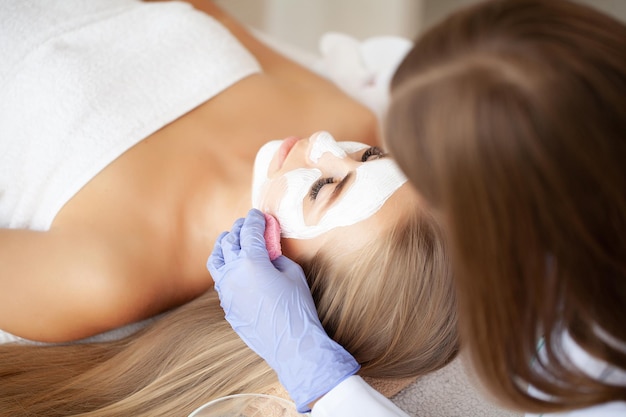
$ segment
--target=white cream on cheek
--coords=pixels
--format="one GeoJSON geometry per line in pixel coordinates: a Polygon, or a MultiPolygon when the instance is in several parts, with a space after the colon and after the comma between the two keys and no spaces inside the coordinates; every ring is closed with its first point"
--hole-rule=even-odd
{"type": "Polygon", "coordinates": [[[284,192],[276,210],[276,216],[281,227],[281,236],[286,237],[304,239],[317,236],[319,233],[308,237],[305,231],[312,227],[305,224],[304,213],[304,201],[308,196],[313,185],[322,175],[321,171],[317,169],[298,168],[287,173],[283,177],[286,182],[285,192],[284,192]]]}
{"type": "Polygon", "coordinates": [[[350,225],[366,219],[378,211],[383,205],[407,180],[398,166],[390,159],[380,159],[364,163],[357,168],[355,181],[342,196],[326,213],[320,221],[318,225],[329,230],[334,227],[350,225]]]}
{"type": "Polygon", "coordinates": [[[369,162],[360,166],[356,170],[356,179],[333,206],[329,208],[317,225],[305,225],[302,208],[302,204],[308,193],[308,187],[303,193],[301,188],[305,186],[305,182],[298,178],[302,173],[288,177],[286,191],[281,201],[277,214],[281,226],[282,236],[298,239],[308,239],[313,238],[338,227],[351,225],[368,218],[379,210],[391,195],[407,181],[405,177],[395,163],[388,159],[382,159],[369,162]]]}
{"type": "Polygon", "coordinates": [[[262,211],[268,211],[264,206],[263,208],[264,202],[263,202],[269,183],[268,172],[269,166],[274,156],[277,152],[283,140],[275,140],[267,143],[261,147],[256,156],[253,169],[253,179],[251,196],[252,200],[252,206],[262,211]]]}
{"type": "Polygon", "coordinates": [[[259,186],[258,191],[252,194],[257,196],[253,203],[253,207],[265,212],[271,212],[277,219],[281,228],[281,235],[284,237],[294,237],[299,236],[299,231],[307,228],[304,218],[304,202],[310,192],[313,185],[322,175],[321,171],[317,169],[298,168],[294,170],[290,171],[278,178],[273,180],[266,178],[265,181],[255,181],[259,186]]]}

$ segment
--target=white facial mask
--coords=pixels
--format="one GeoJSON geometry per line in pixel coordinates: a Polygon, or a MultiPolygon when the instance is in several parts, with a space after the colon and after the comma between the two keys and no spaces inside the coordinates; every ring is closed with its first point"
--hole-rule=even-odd
{"type": "Polygon", "coordinates": [[[256,156],[253,171],[253,180],[251,198],[252,196],[252,206],[262,211],[265,211],[262,202],[264,195],[263,191],[267,188],[269,180],[268,175],[268,169],[273,157],[277,152],[283,140],[275,140],[267,143],[261,147],[256,156]]]}
{"type": "MultiPolygon", "coordinates": [[[[307,225],[304,219],[303,205],[313,185],[323,174],[318,168],[299,168],[288,172],[274,180],[267,179],[267,170],[272,159],[283,141],[273,141],[263,146],[257,155],[255,163],[253,185],[253,206],[263,211],[272,210],[280,223],[282,236],[299,239],[308,239],[316,237],[337,227],[352,225],[368,218],[379,210],[390,196],[407,180],[395,163],[390,159],[374,160],[360,165],[356,170],[353,182],[337,201],[325,213],[317,224],[307,225]],[[273,199],[268,196],[269,188],[273,189],[273,199]]],[[[347,153],[354,153],[370,146],[354,142],[335,142],[331,135],[323,132],[315,138],[310,150],[309,159],[316,163],[326,151],[338,158],[345,158],[347,153]]]]}
{"type": "Polygon", "coordinates": [[[329,133],[325,132],[320,132],[315,135],[315,139],[312,140],[312,144],[311,148],[309,152],[309,159],[315,163],[319,163],[319,159],[325,152],[331,153],[334,157],[344,159],[347,155],[345,151],[344,151],[329,133]]]}

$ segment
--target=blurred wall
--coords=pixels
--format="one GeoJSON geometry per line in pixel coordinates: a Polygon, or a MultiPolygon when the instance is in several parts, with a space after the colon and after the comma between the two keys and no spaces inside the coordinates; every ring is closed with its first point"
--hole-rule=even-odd
{"type": "Polygon", "coordinates": [[[249,25],[281,40],[287,41],[310,52],[318,52],[318,40],[322,34],[329,31],[343,32],[360,39],[378,35],[392,35],[412,38],[419,32],[422,19],[422,0],[213,0],[218,4],[249,25]]]}
{"type": "MultiPolygon", "coordinates": [[[[426,28],[435,23],[457,8],[476,2],[478,0],[213,0],[245,23],[270,35],[307,51],[317,53],[319,36],[328,31],[335,31],[347,33],[359,39],[377,35],[395,35],[412,39],[426,28]]],[[[597,8],[626,22],[626,0],[575,0],[597,8]]]]}
{"type": "MultiPolygon", "coordinates": [[[[477,2],[477,0],[424,0],[423,9],[423,14],[422,29],[426,28],[440,20],[455,9],[459,7],[477,2]]],[[[573,0],[593,7],[602,11],[615,17],[623,22],[626,22],[626,0],[573,0]]]]}

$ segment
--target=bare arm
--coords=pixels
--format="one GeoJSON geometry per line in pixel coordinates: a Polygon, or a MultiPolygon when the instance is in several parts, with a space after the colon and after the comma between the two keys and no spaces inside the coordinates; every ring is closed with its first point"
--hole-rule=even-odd
{"type": "MultiPolygon", "coordinates": [[[[131,292],[122,287],[126,284],[133,285],[132,280],[110,279],[114,276],[123,277],[127,268],[123,268],[118,256],[108,244],[92,233],[82,233],[59,231],[41,232],[26,230],[0,229],[0,298],[0,328],[24,338],[48,342],[58,342],[78,339],[116,327],[127,322],[128,309],[117,307],[130,304],[126,297],[140,297],[141,291],[131,292]]],[[[142,302],[138,299],[136,305],[140,308],[142,302]]]]}

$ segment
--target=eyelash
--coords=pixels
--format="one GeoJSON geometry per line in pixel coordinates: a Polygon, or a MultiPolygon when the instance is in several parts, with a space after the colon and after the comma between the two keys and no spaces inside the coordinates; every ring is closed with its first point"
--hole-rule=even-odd
{"type": "MultiPolygon", "coordinates": [[[[325,178],[322,178],[316,181],[313,185],[311,189],[309,194],[309,198],[314,201],[317,197],[322,188],[326,185],[334,183],[335,181],[333,177],[329,177],[325,178]]],[[[376,146],[372,146],[366,150],[363,154],[361,158],[361,162],[367,162],[370,157],[374,156],[378,159],[386,156],[386,153],[380,148],[376,146]]]]}
{"type": "Polygon", "coordinates": [[[371,156],[376,156],[377,158],[378,159],[383,157],[387,155],[386,154],[382,149],[376,146],[371,146],[373,147],[368,148],[363,154],[361,158],[361,162],[367,162],[371,156]]]}
{"type": "Polygon", "coordinates": [[[325,185],[330,184],[334,182],[334,178],[330,177],[326,178],[322,178],[316,181],[313,185],[310,191],[309,196],[311,200],[316,200],[317,196],[320,191],[325,185]]]}

